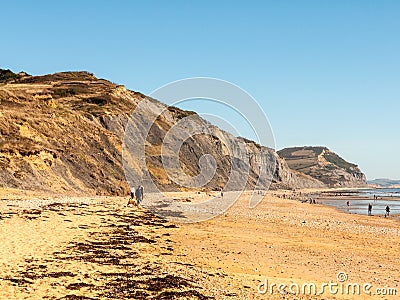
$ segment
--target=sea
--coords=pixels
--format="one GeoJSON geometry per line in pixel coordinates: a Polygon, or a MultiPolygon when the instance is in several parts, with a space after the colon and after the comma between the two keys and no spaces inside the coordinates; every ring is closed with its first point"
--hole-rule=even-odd
{"type": "Polygon", "coordinates": [[[359,214],[364,215],[368,215],[368,204],[372,204],[372,215],[380,215],[384,216],[385,212],[386,206],[390,206],[390,215],[400,215],[400,188],[382,188],[380,189],[365,189],[352,191],[351,193],[344,193],[344,195],[349,195],[349,198],[343,197],[343,199],[333,200],[322,200],[321,203],[326,205],[333,206],[342,211],[349,213],[359,214]],[[363,199],[353,199],[355,196],[365,198],[363,199]],[[347,201],[350,201],[350,207],[347,206],[347,201]],[[378,199],[376,201],[374,198],[375,195],[378,199]],[[389,198],[395,198],[392,200],[389,198]]]}

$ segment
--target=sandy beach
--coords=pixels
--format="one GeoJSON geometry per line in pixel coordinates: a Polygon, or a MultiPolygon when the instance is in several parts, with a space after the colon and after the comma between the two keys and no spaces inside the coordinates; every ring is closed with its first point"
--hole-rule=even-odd
{"type": "MultiPolygon", "coordinates": [[[[397,218],[370,217],[344,213],[330,207],[281,198],[282,192],[268,192],[261,203],[254,209],[248,209],[249,192],[244,193],[236,203],[226,213],[208,221],[191,224],[174,224],[158,218],[142,208],[126,207],[127,197],[65,197],[13,190],[2,190],[0,206],[0,234],[2,242],[0,248],[0,299],[128,299],[386,299],[397,299],[395,295],[378,295],[399,292],[399,276],[400,266],[398,261],[400,230],[397,218]],[[364,294],[356,295],[341,293],[332,294],[327,291],[322,295],[311,293],[292,295],[288,289],[282,294],[276,288],[270,293],[271,283],[301,286],[305,283],[314,283],[319,288],[323,283],[339,282],[338,273],[344,283],[371,284],[370,295],[364,294]],[[262,293],[266,282],[269,288],[262,293]]],[[[180,193],[176,197],[196,199],[196,193],[180,193]]]]}

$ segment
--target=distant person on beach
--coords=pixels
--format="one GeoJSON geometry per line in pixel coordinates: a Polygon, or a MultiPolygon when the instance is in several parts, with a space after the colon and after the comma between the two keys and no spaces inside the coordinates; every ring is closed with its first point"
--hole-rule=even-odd
{"type": "Polygon", "coordinates": [[[350,201],[348,199],[347,203],[347,207],[349,210],[350,205],[350,201]]]}
{"type": "Polygon", "coordinates": [[[140,184],[136,190],[135,194],[138,205],[139,204],[142,202],[143,198],[143,193],[144,189],[140,184]]]}
{"type": "Polygon", "coordinates": [[[223,199],[224,192],[223,194],[223,189],[221,187],[220,192],[220,194],[223,199]]]}
{"type": "Polygon", "coordinates": [[[368,216],[371,216],[372,214],[372,205],[370,202],[368,205],[368,216]]]}
{"type": "Polygon", "coordinates": [[[130,193],[130,198],[129,198],[127,206],[135,204],[135,189],[136,188],[132,187],[130,193]]]}
{"type": "Polygon", "coordinates": [[[385,218],[388,217],[389,217],[390,212],[390,208],[387,204],[386,209],[385,218]]]}
{"type": "Polygon", "coordinates": [[[144,189],[143,185],[140,185],[141,195],[141,200],[143,200],[144,196],[144,189]]]}

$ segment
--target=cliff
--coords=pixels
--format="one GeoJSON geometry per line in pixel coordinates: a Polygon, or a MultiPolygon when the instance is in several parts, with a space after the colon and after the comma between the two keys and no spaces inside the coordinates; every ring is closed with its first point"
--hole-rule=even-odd
{"type": "Polygon", "coordinates": [[[325,147],[294,147],[292,148],[288,148],[278,151],[279,155],[284,158],[290,168],[296,170],[312,177],[322,182],[330,187],[362,187],[366,186],[366,177],[356,165],[348,162],[332,151],[325,147]]]}
{"type": "MultiPolygon", "coordinates": [[[[127,90],[124,87],[96,77],[88,72],[66,72],[40,76],[30,76],[25,73],[15,74],[5,70],[0,80],[0,187],[17,188],[62,193],[78,193],[108,195],[126,195],[129,189],[125,176],[122,159],[124,132],[138,104],[146,98],[143,94],[127,90]]],[[[235,181],[248,172],[245,188],[253,188],[258,180],[259,188],[268,188],[268,180],[260,180],[259,167],[264,164],[272,174],[272,188],[320,187],[324,184],[309,176],[290,169],[274,150],[260,146],[248,140],[242,140],[248,152],[247,159],[241,160],[231,159],[223,145],[235,139],[232,135],[210,124],[192,112],[184,111],[174,107],[168,107],[151,98],[152,106],[166,110],[153,124],[146,141],[146,166],[148,174],[161,190],[182,190],[179,185],[170,180],[162,166],[160,147],[167,131],[182,118],[193,114],[198,126],[207,127],[212,136],[200,135],[192,136],[183,143],[179,155],[181,167],[188,176],[194,176],[200,172],[199,159],[203,154],[212,154],[216,163],[216,170],[214,176],[203,188],[212,189],[225,186],[231,178],[231,187],[235,187],[235,181]],[[233,165],[238,170],[237,179],[229,174],[233,165]]],[[[131,169],[136,174],[141,177],[147,171],[140,167],[131,169]]],[[[137,122],[130,123],[140,128],[141,124],[137,122]]],[[[140,117],[146,122],[146,113],[140,117]]]]}

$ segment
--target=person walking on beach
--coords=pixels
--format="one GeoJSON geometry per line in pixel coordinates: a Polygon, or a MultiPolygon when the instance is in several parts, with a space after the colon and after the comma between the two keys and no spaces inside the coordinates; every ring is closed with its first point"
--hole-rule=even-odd
{"type": "Polygon", "coordinates": [[[135,194],[137,201],[138,205],[139,204],[142,202],[143,198],[143,194],[144,190],[143,186],[139,185],[137,189],[136,190],[135,194]]]}
{"type": "Polygon", "coordinates": [[[141,200],[143,200],[144,196],[144,189],[143,185],[140,185],[141,195],[141,200]]]}
{"type": "Polygon", "coordinates": [[[388,217],[389,217],[390,212],[390,208],[387,204],[386,209],[385,218],[388,217]]]}
{"type": "Polygon", "coordinates": [[[130,198],[129,198],[127,206],[132,205],[135,203],[135,189],[136,188],[132,187],[130,193],[130,198]]]}
{"type": "Polygon", "coordinates": [[[368,205],[368,216],[371,216],[372,214],[372,205],[370,202],[368,205]]]}
{"type": "Polygon", "coordinates": [[[347,208],[349,211],[350,205],[350,201],[348,199],[347,204],[347,208]]]}

